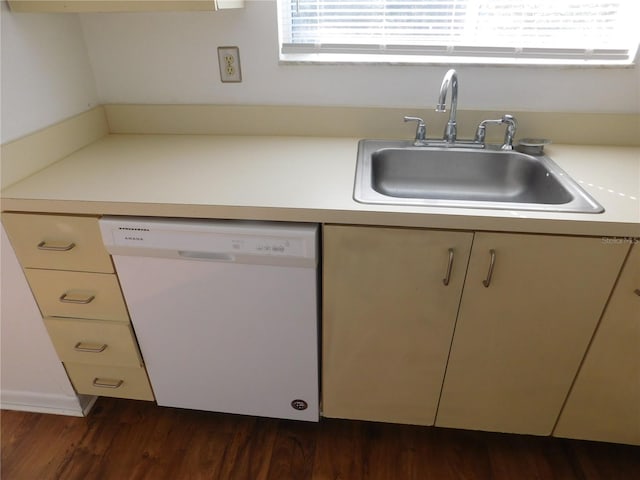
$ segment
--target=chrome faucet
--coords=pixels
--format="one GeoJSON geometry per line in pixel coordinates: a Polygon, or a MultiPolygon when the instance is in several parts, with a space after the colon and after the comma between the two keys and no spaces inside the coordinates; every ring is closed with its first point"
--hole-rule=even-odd
{"type": "Polygon", "coordinates": [[[505,133],[504,141],[501,147],[502,150],[513,150],[513,142],[517,128],[517,121],[512,115],[506,114],[501,119],[491,120],[483,120],[477,128],[475,136],[474,142],[484,144],[486,135],[486,125],[499,125],[506,124],[507,126],[505,133]]]}
{"type": "Polygon", "coordinates": [[[446,112],[446,99],[449,86],[451,87],[451,101],[449,119],[445,128],[443,138],[447,143],[451,144],[455,143],[457,135],[457,126],[456,121],[458,90],[458,77],[455,69],[448,70],[443,79],[441,86],[437,105],[435,111],[438,112],[446,112]]]}
{"type": "MultiPolygon", "coordinates": [[[[455,69],[448,69],[442,81],[439,93],[438,101],[435,112],[447,112],[447,95],[450,88],[451,96],[448,122],[445,127],[442,140],[431,140],[426,137],[427,129],[423,118],[408,116],[403,117],[405,122],[416,122],[416,132],[413,142],[413,146],[453,146],[463,148],[470,148],[483,149],[489,146],[485,142],[487,125],[506,125],[506,129],[503,143],[500,147],[501,150],[512,150],[514,139],[518,125],[516,120],[512,115],[506,114],[499,119],[491,120],[484,120],[478,125],[474,139],[457,140],[457,127],[458,77],[455,69]]],[[[496,145],[491,145],[490,148],[495,149],[496,145]]]]}

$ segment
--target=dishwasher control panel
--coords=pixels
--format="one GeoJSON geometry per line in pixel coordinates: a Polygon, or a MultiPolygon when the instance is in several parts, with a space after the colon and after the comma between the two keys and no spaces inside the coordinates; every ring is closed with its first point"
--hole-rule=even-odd
{"type": "Polygon", "coordinates": [[[186,257],[194,259],[236,261],[258,257],[273,257],[317,261],[317,238],[318,226],[314,224],[295,224],[291,223],[174,219],[151,219],[136,217],[103,217],[100,222],[103,239],[108,251],[113,254],[128,254],[135,253],[151,256],[163,256],[171,258],[186,257]]]}
{"type": "Polygon", "coordinates": [[[243,238],[231,238],[231,247],[233,251],[248,253],[261,253],[277,255],[300,256],[303,252],[303,242],[295,239],[291,239],[248,237],[243,238]]]}

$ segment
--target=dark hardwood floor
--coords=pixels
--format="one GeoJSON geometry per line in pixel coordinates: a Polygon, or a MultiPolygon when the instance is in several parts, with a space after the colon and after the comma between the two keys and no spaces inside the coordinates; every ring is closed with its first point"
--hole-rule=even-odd
{"type": "Polygon", "coordinates": [[[640,448],[622,445],[433,428],[326,419],[317,424],[239,416],[160,407],[148,402],[100,398],[87,419],[9,411],[1,413],[1,480],[92,479],[178,479],[239,479],[346,480],[369,479],[392,480],[415,479],[425,480],[470,479],[579,479],[640,480],[640,448]]]}

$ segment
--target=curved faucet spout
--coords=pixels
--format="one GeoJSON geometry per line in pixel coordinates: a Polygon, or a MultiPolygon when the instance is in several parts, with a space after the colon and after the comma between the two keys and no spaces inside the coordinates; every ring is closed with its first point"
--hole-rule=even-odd
{"type": "Polygon", "coordinates": [[[451,102],[449,118],[444,132],[443,139],[449,143],[453,143],[456,141],[457,133],[457,126],[456,122],[458,90],[458,80],[457,73],[455,69],[448,70],[443,79],[440,89],[438,101],[436,108],[436,112],[446,112],[447,91],[451,88],[451,102]]]}

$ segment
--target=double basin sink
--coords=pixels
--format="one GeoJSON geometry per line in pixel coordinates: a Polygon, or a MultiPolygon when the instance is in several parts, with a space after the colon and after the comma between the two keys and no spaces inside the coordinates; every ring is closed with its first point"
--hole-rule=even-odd
{"type": "Polygon", "coordinates": [[[393,141],[361,140],[359,144],[354,193],[355,200],[362,203],[403,205],[546,211],[582,213],[600,213],[605,210],[553,161],[545,155],[530,155],[511,150],[501,150],[488,147],[480,149],[451,146],[415,146],[409,141],[393,141]]]}

